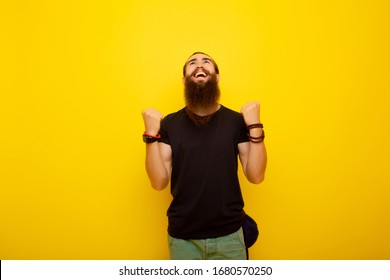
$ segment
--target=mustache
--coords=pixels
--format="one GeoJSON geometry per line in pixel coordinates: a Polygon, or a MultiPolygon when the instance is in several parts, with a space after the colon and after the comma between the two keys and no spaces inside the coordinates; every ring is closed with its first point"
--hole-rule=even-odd
{"type": "Polygon", "coordinates": [[[206,69],[205,69],[202,67],[197,67],[195,70],[190,73],[190,76],[195,76],[198,72],[202,70],[202,72],[203,72],[208,76],[210,76],[211,73],[206,69]]]}

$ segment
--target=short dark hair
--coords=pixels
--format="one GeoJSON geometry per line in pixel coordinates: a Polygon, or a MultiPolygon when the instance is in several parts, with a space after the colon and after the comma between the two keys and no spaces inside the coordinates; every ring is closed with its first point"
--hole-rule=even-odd
{"type": "MultiPolygon", "coordinates": [[[[190,57],[196,54],[201,54],[206,55],[211,58],[211,60],[214,66],[216,74],[219,74],[219,69],[217,64],[211,56],[203,52],[194,52],[193,54],[188,57],[190,57]]],[[[186,73],[186,69],[188,58],[183,67],[183,75],[184,77],[186,73]]]]}

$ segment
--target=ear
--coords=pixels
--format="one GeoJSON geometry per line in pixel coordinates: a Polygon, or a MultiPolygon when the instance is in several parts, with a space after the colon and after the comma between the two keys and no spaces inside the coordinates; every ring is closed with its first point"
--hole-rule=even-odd
{"type": "Polygon", "coordinates": [[[220,76],[221,75],[217,74],[216,75],[217,82],[221,81],[220,80],[220,76]]]}
{"type": "Polygon", "coordinates": [[[185,84],[185,79],[187,78],[183,77],[182,78],[182,83],[185,84]]]}

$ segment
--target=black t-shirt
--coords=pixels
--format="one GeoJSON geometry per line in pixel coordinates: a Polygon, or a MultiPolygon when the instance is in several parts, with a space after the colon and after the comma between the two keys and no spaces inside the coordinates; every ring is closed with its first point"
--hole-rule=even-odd
{"type": "Polygon", "coordinates": [[[237,174],[238,162],[238,143],[248,141],[247,130],[243,117],[237,112],[221,106],[206,126],[195,126],[186,113],[184,108],[167,116],[162,120],[160,133],[161,137],[159,141],[170,145],[172,150],[172,161],[171,192],[173,199],[167,212],[168,220],[168,233],[173,237],[185,239],[200,239],[217,237],[229,234],[239,229],[243,222],[243,210],[244,204],[237,174]]]}

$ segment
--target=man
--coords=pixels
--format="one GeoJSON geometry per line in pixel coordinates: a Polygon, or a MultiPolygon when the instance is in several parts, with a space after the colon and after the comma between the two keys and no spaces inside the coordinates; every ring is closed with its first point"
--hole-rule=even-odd
{"type": "Polygon", "coordinates": [[[173,199],[167,212],[169,245],[171,259],[247,259],[242,228],[244,217],[244,205],[237,173],[239,156],[245,176],[251,183],[258,184],[263,181],[267,159],[262,126],[260,122],[260,106],[258,102],[249,102],[243,106],[240,113],[230,110],[219,103],[220,92],[218,84],[220,78],[218,66],[210,56],[196,51],[186,62],[183,68],[183,83],[185,87],[185,95],[186,107],[165,117],[155,109],[147,109],[142,112],[145,126],[144,140],[146,144],[146,170],[152,186],[157,190],[162,190],[171,182],[171,192],[173,199]]]}

